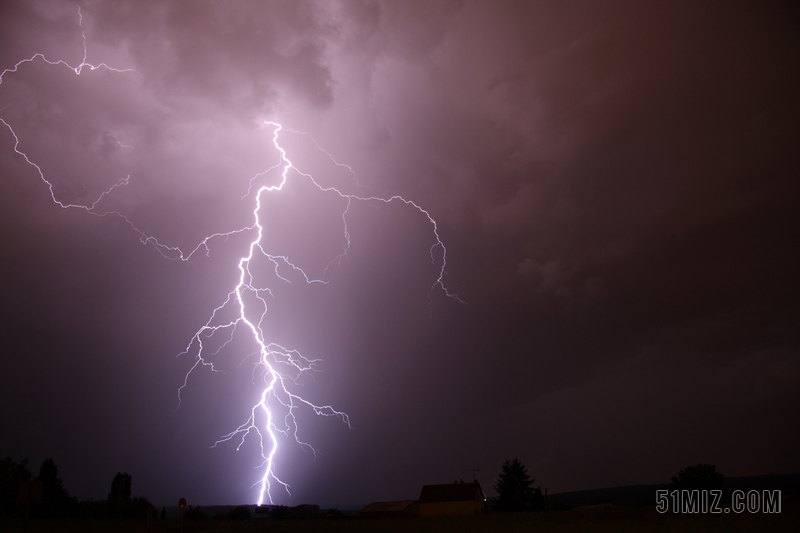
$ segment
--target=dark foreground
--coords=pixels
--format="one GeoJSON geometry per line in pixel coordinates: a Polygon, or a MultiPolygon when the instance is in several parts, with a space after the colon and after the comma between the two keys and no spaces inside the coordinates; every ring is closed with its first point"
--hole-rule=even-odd
{"type": "MultiPolygon", "coordinates": [[[[452,532],[516,532],[521,531],[544,532],[642,532],[646,531],[763,532],[800,532],[800,502],[785,501],[780,514],[752,514],[692,515],[660,514],[652,507],[609,507],[592,509],[519,514],[493,514],[481,516],[428,518],[413,517],[373,518],[351,518],[260,520],[234,521],[215,519],[183,523],[183,533],[213,532],[273,532],[284,533],[320,532],[324,533],[397,532],[443,533],[452,532]]],[[[156,521],[149,529],[144,520],[41,520],[31,519],[24,530],[30,532],[102,532],[181,532],[180,521],[156,521]]],[[[0,523],[0,531],[23,531],[24,523],[20,520],[3,519],[0,523]]]]}

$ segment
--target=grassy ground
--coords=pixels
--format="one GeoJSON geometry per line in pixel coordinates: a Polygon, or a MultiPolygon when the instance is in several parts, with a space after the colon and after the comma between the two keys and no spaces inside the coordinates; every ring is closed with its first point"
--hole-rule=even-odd
{"type": "MultiPolygon", "coordinates": [[[[588,510],[556,511],[539,513],[430,518],[406,517],[383,519],[346,518],[332,519],[300,519],[231,521],[215,519],[193,522],[187,521],[183,526],[183,533],[211,533],[260,532],[293,533],[318,532],[325,533],[408,532],[431,533],[463,532],[468,533],[543,532],[547,533],[618,532],[661,532],[684,531],[721,532],[800,532],[800,506],[795,502],[785,502],[781,514],[766,515],[762,514],[683,515],[657,513],[653,507],[626,508],[612,507],[588,510]]],[[[49,521],[30,519],[26,532],[96,532],[107,531],[115,533],[140,532],[163,533],[179,533],[181,529],[180,521],[156,521],[149,530],[144,521],[77,520],[49,521]]],[[[22,520],[5,520],[0,523],[0,531],[23,531],[22,520]]]]}

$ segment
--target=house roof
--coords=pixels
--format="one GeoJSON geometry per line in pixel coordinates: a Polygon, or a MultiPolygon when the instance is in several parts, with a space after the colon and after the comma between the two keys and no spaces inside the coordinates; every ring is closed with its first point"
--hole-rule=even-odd
{"type": "Polygon", "coordinates": [[[434,485],[424,485],[418,502],[422,503],[446,502],[459,501],[483,501],[485,498],[479,483],[475,482],[434,485]]]}
{"type": "Polygon", "coordinates": [[[376,513],[399,512],[403,512],[416,502],[411,500],[399,501],[375,502],[369,504],[359,511],[361,513],[376,513]]]}

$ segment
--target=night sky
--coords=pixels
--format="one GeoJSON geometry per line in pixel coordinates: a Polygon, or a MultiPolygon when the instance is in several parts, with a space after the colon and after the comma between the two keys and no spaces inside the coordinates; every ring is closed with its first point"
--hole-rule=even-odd
{"type": "MultiPolygon", "coordinates": [[[[197,350],[179,356],[232,289],[252,232],[216,239],[188,261],[165,258],[143,235],[190,252],[207,235],[251,226],[255,199],[249,180],[280,162],[269,120],[285,126],[278,139],[295,167],[325,187],[364,197],[400,195],[430,212],[448,253],[443,283],[462,303],[434,287],[443,259],[425,214],[404,202],[352,202],[345,219],[351,243],[345,258],[330,264],[345,247],[342,196],[322,191],[293,169],[283,190],[263,197],[264,250],[289,257],[311,277],[329,282],[306,284],[296,271],[254,261],[259,282],[272,290],[262,327],[269,339],[322,363],[292,387],[307,399],[348,413],[351,423],[298,411],[299,436],[319,454],[282,439],[275,469],[292,491],[274,490],[275,503],[334,505],[417,498],[422,485],[477,477],[488,494],[504,459],[519,458],[542,488],[554,492],[667,481],[688,464],[712,463],[726,476],[800,473],[800,282],[800,44],[798,15],[789,2],[491,2],[485,1],[155,2],[0,2],[0,72],[39,52],[41,56],[3,74],[1,87],[0,168],[0,457],[28,458],[33,470],[52,456],[71,495],[104,500],[116,472],[131,473],[134,493],[158,504],[234,504],[255,502],[261,473],[255,439],[211,445],[245,421],[261,389],[245,329],[209,358],[220,372],[200,366],[177,397],[197,350]],[[14,151],[24,152],[52,185],[56,201],[89,206],[122,179],[92,210],[58,207],[34,165],[14,151]],[[83,30],[88,64],[114,67],[73,71],[84,58],[83,30]]],[[[278,179],[275,169],[254,183],[278,179]]]]}

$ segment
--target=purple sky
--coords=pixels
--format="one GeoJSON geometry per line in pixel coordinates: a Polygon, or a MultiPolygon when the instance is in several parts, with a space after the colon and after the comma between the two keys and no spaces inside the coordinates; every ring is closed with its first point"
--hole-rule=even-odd
{"type": "MultiPolygon", "coordinates": [[[[274,492],[278,504],[336,504],[416,498],[422,485],[477,477],[488,493],[504,459],[519,457],[542,488],[558,491],[666,481],[688,464],[713,463],[726,476],[800,472],[797,414],[800,403],[800,201],[800,48],[797,12],[780,2],[371,2],[81,2],[88,63],[135,71],[72,70],[37,59],[2,75],[0,116],[19,135],[19,150],[40,166],[60,202],[90,204],[126,175],[131,179],[102,200],[95,212],[117,211],[159,242],[191,251],[205,235],[251,225],[254,197],[245,197],[251,178],[279,162],[266,119],[293,129],[279,137],[295,167],[348,194],[407,197],[429,211],[448,250],[445,285],[469,305],[428,290],[439,273],[428,252],[436,239],[425,215],[403,203],[354,202],[347,216],[351,245],[346,259],[324,271],[344,246],[341,197],[316,190],[297,173],[262,205],[265,250],[286,255],[328,285],[281,282],[262,259],[258,278],[274,292],[263,327],[270,339],[324,361],[319,372],[295,385],[306,398],[348,412],[353,427],[302,411],[300,436],[321,454],[283,443],[276,468],[293,493],[274,492]]],[[[134,495],[147,495],[155,504],[254,502],[260,473],[255,445],[209,447],[244,421],[255,396],[247,338],[241,337],[212,359],[225,374],[201,369],[191,374],[179,409],[177,393],[194,355],[177,356],[234,286],[247,241],[243,236],[212,240],[209,253],[184,262],[165,259],[122,219],[57,207],[35,168],[15,153],[12,132],[0,123],[0,341],[0,457],[29,458],[33,467],[52,456],[71,495],[102,500],[117,470],[132,474],[134,495]]],[[[0,3],[0,72],[38,52],[77,67],[84,54],[75,2],[5,2],[0,3]]]]}

